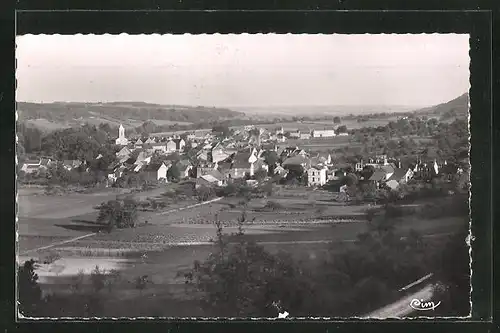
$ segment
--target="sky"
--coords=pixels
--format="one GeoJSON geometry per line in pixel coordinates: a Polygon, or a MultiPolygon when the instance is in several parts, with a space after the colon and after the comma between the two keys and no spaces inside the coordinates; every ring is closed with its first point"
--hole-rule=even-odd
{"type": "Polygon", "coordinates": [[[469,36],[456,34],[346,35],[305,34],[157,35],[108,35],[25,35],[16,37],[17,79],[17,101],[50,103],[55,101],[82,102],[137,101],[162,104],[239,107],[264,106],[280,106],[385,105],[430,106],[451,100],[469,90],[469,36]]]}

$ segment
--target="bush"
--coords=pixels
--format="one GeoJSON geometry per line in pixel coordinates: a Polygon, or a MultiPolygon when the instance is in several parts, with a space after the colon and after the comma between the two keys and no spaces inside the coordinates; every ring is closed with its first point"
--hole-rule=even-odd
{"type": "Polygon", "coordinates": [[[226,245],[218,252],[213,254],[203,263],[196,262],[192,271],[187,276],[205,296],[202,300],[202,305],[209,315],[234,317],[239,316],[274,317],[278,314],[272,303],[279,301],[286,310],[295,315],[308,314],[303,311],[305,305],[313,300],[312,287],[307,278],[307,273],[299,268],[291,258],[286,255],[273,255],[265,251],[262,247],[252,243],[240,243],[230,246],[226,245]]]}
{"type": "Polygon", "coordinates": [[[84,279],[85,281],[85,276],[83,270],[80,270],[77,275],[76,275],[72,278],[71,287],[74,292],[78,292],[82,291],[83,287],[84,279]]]}
{"type": "Polygon", "coordinates": [[[207,201],[215,197],[216,194],[214,189],[212,187],[202,186],[201,186],[196,189],[196,196],[198,200],[200,203],[203,202],[207,201]]]}
{"type": "Polygon", "coordinates": [[[127,197],[128,198],[112,200],[102,204],[98,207],[99,213],[97,220],[100,223],[106,224],[108,227],[109,232],[114,228],[125,228],[134,227],[138,219],[138,211],[137,213],[138,204],[133,198],[127,197]]]}
{"type": "Polygon", "coordinates": [[[51,264],[56,261],[60,259],[61,257],[61,255],[59,253],[55,252],[50,252],[41,260],[43,263],[44,264],[51,264]]]}
{"type": "Polygon", "coordinates": [[[414,215],[416,212],[415,208],[411,207],[405,207],[393,204],[388,204],[384,206],[385,213],[385,217],[388,218],[395,218],[410,215],[414,215]]]}
{"type": "Polygon", "coordinates": [[[269,209],[273,211],[281,209],[283,209],[283,206],[279,203],[275,201],[268,201],[264,207],[265,208],[269,209]]]}
{"type": "Polygon", "coordinates": [[[149,282],[149,280],[148,275],[142,275],[144,276],[140,276],[135,279],[135,288],[140,291],[141,295],[142,295],[143,290],[146,289],[147,285],[149,282]]]}
{"type": "Polygon", "coordinates": [[[41,301],[41,309],[39,312],[41,317],[50,317],[54,318],[67,317],[98,317],[103,315],[104,306],[104,302],[102,294],[86,291],[69,294],[56,293],[48,295],[41,301]]]}
{"type": "Polygon", "coordinates": [[[106,282],[106,277],[105,272],[101,270],[97,265],[92,272],[90,278],[94,291],[97,292],[101,291],[105,286],[106,282]]]}
{"type": "Polygon", "coordinates": [[[40,287],[38,284],[38,276],[35,272],[35,265],[36,263],[33,259],[25,262],[22,266],[18,268],[18,306],[19,312],[25,316],[37,316],[40,308],[42,292],[40,287]]]}

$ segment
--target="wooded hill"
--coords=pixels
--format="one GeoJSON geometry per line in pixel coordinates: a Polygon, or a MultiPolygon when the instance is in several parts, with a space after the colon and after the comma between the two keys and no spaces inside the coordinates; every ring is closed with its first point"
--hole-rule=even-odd
{"type": "Polygon", "coordinates": [[[431,115],[438,116],[443,120],[453,118],[468,118],[468,110],[469,98],[468,93],[466,93],[450,101],[430,107],[422,109],[415,111],[418,113],[427,114],[431,115]]]}
{"type": "Polygon", "coordinates": [[[97,125],[101,123],[109,123],[112,127],[122,124],[126,127],[135,127],[148,120],[152,120],[159,125],[179,124],[184,125],[195,123],[219,121],[244,117],[244,113],[222,108],[199,107],[172,105],[162,105],[139,102],[84,103],[68,103],[64,102],[48,103],[35,103],[17,102],[19,121],[24,121],[41,129],[51,130],[89,123],[97,125]]]}

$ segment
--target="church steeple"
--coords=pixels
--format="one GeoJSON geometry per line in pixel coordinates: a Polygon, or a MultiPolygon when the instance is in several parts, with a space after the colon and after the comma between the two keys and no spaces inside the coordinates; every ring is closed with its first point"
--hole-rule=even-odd
{"type": "Polygon", "coordinates": [[[118,145],[126,145],[128,144],[128,140],[125,136],[125,130],[122,124],[120,124],[119,131],[119,135],[115,142],[118,145]]]}
{"type": "Polygon", "coordinates": [[[119,138],[124,138],[125,136],[125,130],[122,124],[120,124],[119,131],[119,138]]]}

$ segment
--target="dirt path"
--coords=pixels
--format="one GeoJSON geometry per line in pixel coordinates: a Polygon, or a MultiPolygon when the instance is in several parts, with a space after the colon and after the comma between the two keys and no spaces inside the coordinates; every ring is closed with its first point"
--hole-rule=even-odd
{"type": "Polygon", "coordinates": [[[81,239],[89,237],[94,235],[97,233],[92,233],[88,234],[70,239],[63,241],[55,243],[45,246],[29,250],[26,251],[22,253],[19,254],[21,255],[25,255],[29,253],[36,252],[38,251],[47,249],[73,242],[77,241],[81,239]]]}
{"type": "Polygon", "coordinates": [[[156,215],[163,215],[167,214],[184,210],[200,206],[208,204],[219,201],[224,198],[222,197],[217,197],[217,198],[207,201],[202,202],[197,204],[187,206],[169,210],[164,212],[157,213],[156,215]]]}
{"type": "MultiPolygon", "coordinates": [[[[91,233],[76,237],[59,242],[53,243],[45,246],[39,247],[25,251],[19,255],[25,255],[31,253],[36,253],[37,251],[44,250],[56,247],[62,245],[74,242],[92,236],[96,235],[96,233],[91,233]]],[[[162,215],[192,208],[212,203],[218,201],[222,199],[222,197],[215,198],[215,199],[200,203],[163,212],[156,214],[158,215],[162,215]]],[[[178,242],[176,243],[171,243],[161,244],[166,246],[171,245],[206,245],[208,242],[178,242]]]]}

